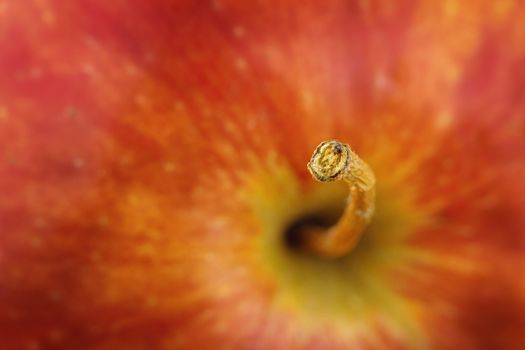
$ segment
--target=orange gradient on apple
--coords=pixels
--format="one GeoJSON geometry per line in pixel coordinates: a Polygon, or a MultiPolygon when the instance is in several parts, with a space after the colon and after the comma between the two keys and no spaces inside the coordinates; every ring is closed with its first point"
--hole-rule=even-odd
{"type": "Polygon", "coordinates": [[[48,0],[4,1],[0,1],[0,338],[1,349],[372,349],[525,349],[525,89],[525,7],[518,1],[302,1],[276,2],[160,0],[139,2],[90,0],[63,2],[48,0]],[[335,224],[346,204],[348,185],[314,183],[305,166],[317,144],[329,138],[347,143],[375,171],[377,192],[375,214],[357,246],[346,256],[331,261],[299,251],[286,238],[293,224],[313,220],[335,224]]]}

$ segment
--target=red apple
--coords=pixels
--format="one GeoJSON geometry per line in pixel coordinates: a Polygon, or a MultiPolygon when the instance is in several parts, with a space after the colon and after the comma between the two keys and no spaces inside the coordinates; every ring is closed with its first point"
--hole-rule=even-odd
{"type": "Polygon", "coordinates": [[[21,0],[0,2],[0,349],[29,349],[524,349],[525,341],[525,6],[517,1],[225,1],[21,0]],[[305,166],[317,143],[334,138],[349,144],[376,172],[376,213],[356,248],[341,259],[327,259],[303,252],[285,239],[295,223],[319,220],[335,223],[349,192],[345,185],[314,183],[305,166]]]}

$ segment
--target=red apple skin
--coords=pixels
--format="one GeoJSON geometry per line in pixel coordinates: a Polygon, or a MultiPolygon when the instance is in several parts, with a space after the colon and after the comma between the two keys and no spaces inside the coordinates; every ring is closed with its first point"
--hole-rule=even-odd
{"type": "Polygon", "coordinates": [[[1,349],[480,349],[525,349],[525,140],[525,7],[519,1],[397,1],[178,1],[26,0],[0,2],[0,339],[1,349]],[[378,183],[378,216],[361,248],[346,260],[331,263],[298,256],[282,247],[261,245],[276,227],[282,232],[286,222],[304,214],[313,192],[325,190],[312,182],[305,166],[318,142],[332,137],[349,143],[375,170],[378,183]],[[304,283],[290,282],[299,275],[304,283]]]}

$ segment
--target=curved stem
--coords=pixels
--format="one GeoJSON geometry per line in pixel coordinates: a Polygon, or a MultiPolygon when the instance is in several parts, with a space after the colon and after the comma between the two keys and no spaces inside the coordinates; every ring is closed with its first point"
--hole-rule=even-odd
{"type": "Polygon", "coordinates": [[[317,255],[328,257],[340,257],[351,251],[357,244],[362,234],[373,216],[375,207],[375,177],[370,167],[353,152],[349,146],[338,141],[332,140],[321,143],[316,149],[308,165],[309,170],[315,179],[322,182],[344,180],[349,184],[350,190],[347,207],[338,222],[330,229],[310,228],[303,232],[301,241],[303,248],[317,255]]]}

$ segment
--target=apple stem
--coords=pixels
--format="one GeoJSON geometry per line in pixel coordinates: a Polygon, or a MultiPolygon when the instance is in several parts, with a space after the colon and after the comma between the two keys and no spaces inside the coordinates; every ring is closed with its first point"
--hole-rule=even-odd
{"type": "Polygon", "coordinates": [[[347,207],[338,222],[333,226],[327,229],[310,227],[301,232],[301,244],[302,248],[317,255],[334,258],[343,256],[350,252],[357,244],[365,229],[371,220],[375,209],[375,175],[371,169],[348,145],[335,140],[324,141],[316,148],[308,165],[308,169],[314,178],[321,182],[343,180],[349,184],[350,190],[347,207]]]}

